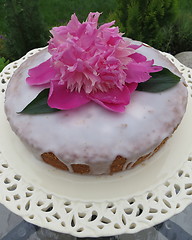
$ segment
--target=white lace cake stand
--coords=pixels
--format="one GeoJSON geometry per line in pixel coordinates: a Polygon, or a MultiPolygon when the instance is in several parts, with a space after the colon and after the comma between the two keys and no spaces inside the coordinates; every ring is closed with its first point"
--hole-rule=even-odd
{"type": "Polygon", "coordinates": [[[19,60],[8,65],[0,75],[0,191],[0,202],[13,212],[21,216],[27,221],[42,227],[80,237],[93,237],[115,235],[126,233],[134,233],[153,226],[165,220],[182,211],[186,206],[192,202],[192,154],[190,157],[190,152],[192,152],[192,101],[191,97],[192,91],[192,83],[191,78],[192,74],[192,70],[183,66],[171,55],[165,54],[176,66],[182,73],[188,84],[189,94],[189,100],[186,113],[180,125],[173,136],[159,152],[149,160],[129,171],[111,176],[102,176],[98,177],[75,175],[56,169],[46,164],[35,159],[33,155],[29,152],[12,131],[6,119],[4,112],[4,93],[8,81],[13,73],[27,58],[41,50],[42,49],[35,49],[19,60]]]}

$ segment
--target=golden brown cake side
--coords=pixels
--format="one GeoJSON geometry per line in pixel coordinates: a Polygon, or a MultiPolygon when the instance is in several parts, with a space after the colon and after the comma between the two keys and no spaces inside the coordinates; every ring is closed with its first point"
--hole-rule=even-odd
{"type": "MultiPolygon", "coordinates": [[[[130,164],[127,165],[127,159],[119,155],[118,155],[112,163],[110,167],[110,174],[112,174],[123,171],[126,165],[126,168],[132,168],[140,164],[144,161],[148,159],[154,155],[166,142],[169,138],[165,138],[158,147],[155,148],[154,151],[139,158],[135,163],[130,166],[130,164]]],[[[69,171],[68,167],[55,156],[52,152],[47,152],[49,153],[43,153],[41,156],[44,162],[51,165],[52,166],[62,170],[69,171]]],[[[73,170],[74,173],[83,174],[87,174],[90,172],[90,168],[88,165],[84,164],[71,164],[71,166],[73,170]]]]}

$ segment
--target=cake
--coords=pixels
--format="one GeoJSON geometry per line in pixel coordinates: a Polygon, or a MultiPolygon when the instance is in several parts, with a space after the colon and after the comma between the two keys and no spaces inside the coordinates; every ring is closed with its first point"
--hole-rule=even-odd
{"type": "Polygon", "coordinates": [[[180,73],[173,64],[159,51],[140,42],[122,37],[117,27],[112,27],[113,22],[98,26],[99,13],[90,13],[87,21],[81,24],[74,14],[67,26],[57,27],[52,30],[53,38],[49,41],[49,46],[30,57],[16,70],[9,83],[6,91],[5,106],[6,115],[12,129],[30,151],[34,154],[36,158],[53,166],[73,173],[88,174],[92,175],[111,174],[129,169],[149,158],[159,150],[172,135],[180,123],[186,110],[187,98],[187,90],[185,82],[180,73]],[[166,82],[161,82],[166,74],[166,82]]]}

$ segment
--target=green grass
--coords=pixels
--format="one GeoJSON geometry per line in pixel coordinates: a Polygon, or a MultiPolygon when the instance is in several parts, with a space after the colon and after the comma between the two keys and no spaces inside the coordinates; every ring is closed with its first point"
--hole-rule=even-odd
{"type": "Polygon", "coordinates": [[[114,10],[116,6],[116,0],[106,0],[108,1],[100,0],[54,0],[56,1],[48,0],[40,0],[40,10],[43,16],[45,22],[48,26],[48,28],[52,28],[54,26],[63,25],[61,24],[67,23],[70,19],[71,15],[75,12],[78,17],[80,21],[83,21],[87,19],[88,13],[92,11],[93,12],[98,11],[103,13],[100,18],[100,22],[103,22],[108,16],[109,12],[114,10]]]}
{"type": "MultiPolygon", "coordinates": [[[[115,9],[117,4],[115,0],[106,0],[108,1],[100,0],[47,0],[39,0],[40,10],[41,13],[44,21],[47,26],[48,30],[54,26],[58,26],[68,22],[69,21],[72,14],[75,13],[78,17],[80,21],[82,21],[86,20],[88,13],[92,11],[93,12],[98,11],[103,13],[100,18],[100,22],[104,22],[106,18],[107,18],[109,13],[115,9]]],[[[0,35],[5,33],[6,32],[4,20],[4,16],[2,11],[1,2],[0,4],[0,35]]]]}

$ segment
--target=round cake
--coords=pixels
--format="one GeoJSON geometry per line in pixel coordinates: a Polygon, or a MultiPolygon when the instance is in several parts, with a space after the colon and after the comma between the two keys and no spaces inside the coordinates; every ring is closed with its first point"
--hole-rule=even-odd
{"type": "Polygon", "coordinates": [[[150,157],[160,149],[160,148],[172,134],[178,126],[182,119],[186,109],[187,99],[187,90],[186,85],[180,74],[173,64],[157,50],[139,42],[129,40],[133,46],[140,46],[139,48],[135,47],[137,53],[143,55],[149,60],[153,59],[155,65],[168,69],[173,73],[181,78],[179,82],[174,86],[164,91],[154,93],[142,91],[135,91],[131,93],[131,100],[123,112],[118,112],[110,111],[93,101],[91,101],[79,107],[50,113],[35,114],[35,115],[21,113],[24,108],[37,97],[40,92],[45,89],[45,85],[31,86],[25,81],[29,75],[29,70],[47,61],[51,56],[50,52],[47,47],[34,55],[28,58],[16,71],[10,81],[6,91],[5,110],[7,117],[12,129],[16,134],[37,158],[53,166],[73,173],[88,174],[92,175],[111,174],[131,168],[137,164],[150,157]]]}

